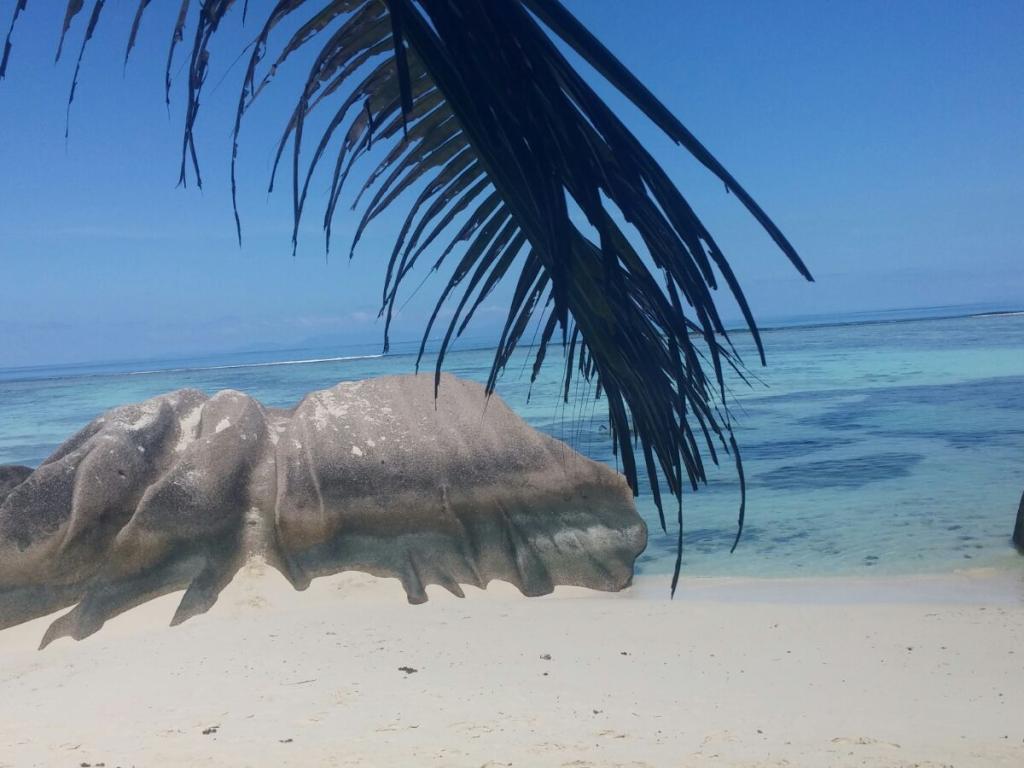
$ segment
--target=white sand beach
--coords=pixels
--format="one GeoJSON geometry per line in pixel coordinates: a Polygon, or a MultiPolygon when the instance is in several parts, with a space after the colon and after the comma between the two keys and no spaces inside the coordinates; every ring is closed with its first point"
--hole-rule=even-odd
{"type": "Polygon", "coordinates": [[[166,596],[124,613],[83,643],[62,639],[42,652],[35,650],[49,619],[40,619],[0,633],[0,766],[472,766],[1024,766],[1024,581],[986,574],[884,580],[688,581],[676,601],[668,601],[666,581],[649,577],[628,592],[611,595],[561,587],[550,597],[526,599],[506,584],[493,583],[486,592],[468,587],[464,601],[431,586],[427,605],[409,606],[397,582],[353,573],[317,580],[308,591],[296,594],[274,570],[254,563],[242,570],[212,610],[176,628],[166,626],[180,595],[166,596]]]}

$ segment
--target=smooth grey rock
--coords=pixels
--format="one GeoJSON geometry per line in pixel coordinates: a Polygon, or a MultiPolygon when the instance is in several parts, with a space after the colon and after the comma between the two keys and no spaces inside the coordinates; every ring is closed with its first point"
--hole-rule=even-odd
{"type": "Polygon", "coordinates": [[[0,504],[6,498],[13,489],[27,478],[34,471],[30,467],[19,465],[2,465],[0,468],[0,504]]]}
{"type": "Polygon", "coordinates": [[[646,545],[646,529],[623,478],[609,467],[581,456],[568,446],[529,427],[496,396],[486,399],[481,385],[445,375],[435,402],[432,376],[394,376],[344,384],[309,394],[293,410],[269,409],[241,392],[226,390],[209,397],[197,390],[182,390],[107,412],[70,439],[30,475],[10,469],[12,487],[0,506],[0,629],[75,604],[50,626],[42,645],[64,635],[80,639],[98,630],[107,619],[149,598],[186,588],[172,624],[207,610],[248,557],[261,556],[301,590],[315,577],[352,569],[400,579],[411,603],[426,601],[425,586],[437,583],[462,596],[460,584],[484,586],[494,578],[514,583],[525,595],[544,595],[561,583],[613,591],[631,584],[634,560],[646,545]]]}

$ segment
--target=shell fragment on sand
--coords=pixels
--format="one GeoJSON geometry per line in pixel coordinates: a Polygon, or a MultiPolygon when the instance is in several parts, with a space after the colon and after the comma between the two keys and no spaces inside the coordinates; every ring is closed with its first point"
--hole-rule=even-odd
{"type": "Polygon", "coordinates": [[[579,455],[568,446],[531,428],[495,395],[488,399],[480,385],[445,375],[435,402],[432,376],[394,376],[343,384],[309,394],[292,410],[268,408],[241,392],[224,390],[211,397],[195,390],[181,390],[106,412],[67,441],[37,469],[0,470],[0,629],[74,605],[51,625],[42,644],[64,635],[80,639],[98,630],[107,619],[149,598],[186,589],[172,624],[208,610],[241,565],[258,556],[280,570],[296,588],[303,589],[316,577],[351,569],[400,579],[411,603],[424,602],[426,585],[438,584],[461,596],[460,584],[483,586],[495,578],[510,582],[527,595],[547,594],[558,584],[614,591],[631,584],[634,560],[646,545],[646,530],[625,480],[609,467],[579,455]]]}

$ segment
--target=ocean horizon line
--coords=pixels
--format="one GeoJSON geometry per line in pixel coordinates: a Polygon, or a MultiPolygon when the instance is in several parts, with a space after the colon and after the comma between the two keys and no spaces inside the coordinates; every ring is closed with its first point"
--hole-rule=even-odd
{"type": "MultiPolygon", "coordinates": [[[[67,380],[81,378],[132,376],[298,365],[309,365],[386,358],[395,358],[416,355],[422,340],[391,341],[390,347],[413,347],[412,351],[387,352],[333,355],[281,360],[261,360],[233,363],[217,363],[210,365],[174,365],[190,359],[186,357],[110,360],[0,367],[0,380],[19,381],[67,380]],[[137,370],[130,368],[148,363],[154,366],[137,370]],[[115,370],[87,370],[91,368],[115,370]],[[33,375],[44,372],[49,375],[33,375]]],[[[977,310],[986,305],[967,304],[854,311],[833,316],[810,314],[772,320],[757,328],[759,334],[838,327],[861,326],[1024,315],[1024,307],[977,310]],[[886,317],[901,313],[905,316],[886,317]]],[[[249,355],[266,355],[307,351],[315,346],[224,351],[194,355],[194,361],[249,355]]],[[[494,343],[475,344],[457,348],[450,353],[482,351],[496,348],[494,343]]],[[[749,328],[743,324],[725,328],[727,334],[750,334],[749,328]]],[[[425,354],[432,355],[436,350],[428,346],[441,340],[430,338],[425,354]]],[[[371,346],[372,341],[347,345],[351,348],[371,346]]],[[[522,344],[521,349],[533,349],[536,344],[522,344]]]]}

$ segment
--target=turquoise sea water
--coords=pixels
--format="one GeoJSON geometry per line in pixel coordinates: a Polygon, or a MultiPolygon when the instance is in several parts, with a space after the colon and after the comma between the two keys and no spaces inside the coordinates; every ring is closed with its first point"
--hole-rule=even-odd
{"type": "MultiPolygon", "coordinates": [[[[989,566],[1021,569],[1024,562],[1010,547],[1009,534],[1024,484],[1024,312],[966,317],[846,323],[782,328],[764,333],[770,367],[756,370],[762,382],[749,389],[736,382],[733,407],[748,480],[747,529],[736,553],[729,555],[738,502],[738,484],[730,464],[713,472],[710,484],[684,499],[686,575],[789,576],[921,573],[989,566]]],[[[320,348],[186,360],[0,370],[0,463],[38,464],[61,442],[105,409],[181,387],[242,389],[272,406],[290,406],[308,391],[346,380],[412,371],[413,355],[365,356],[320,348]]],[[[554,351],[528,402],[529,369],[514,363],[500,382],[499,394],[531,424],[569,442],[588,456],[613,463],[601,403],[583,399],[564,407],[557,398],[561,375],[558,353],[554,351]]],[[[637,502],[651,529],[650,545],[638,564],[642,573],[670,571],[676,539],[660,532],[649,492],[637,502]]],[[[449,354],[447,371],[482,381],[489,371],[492,350],[468,350],[449,354]]]]}

